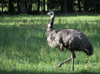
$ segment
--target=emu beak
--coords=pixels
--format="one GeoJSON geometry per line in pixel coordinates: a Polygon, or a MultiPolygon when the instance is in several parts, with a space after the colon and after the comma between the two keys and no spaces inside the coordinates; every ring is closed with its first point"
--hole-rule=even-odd
{"type": "Polygon", "coordinates": [[[50,14],[48,12],[46,15],[50,16],[50,14]]]}

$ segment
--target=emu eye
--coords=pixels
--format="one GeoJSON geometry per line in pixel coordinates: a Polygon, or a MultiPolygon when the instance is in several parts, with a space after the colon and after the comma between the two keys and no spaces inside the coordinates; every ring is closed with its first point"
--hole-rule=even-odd
{"type": "Polygon", "coordinates": [[[53,15],[53,13],[49,14],[52,15],[53,15]]]}

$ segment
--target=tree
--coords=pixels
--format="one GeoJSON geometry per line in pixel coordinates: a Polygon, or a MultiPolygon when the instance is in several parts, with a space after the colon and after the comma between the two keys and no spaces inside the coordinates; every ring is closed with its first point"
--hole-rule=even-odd
{"type": "Polygon", "coordinates": [[[56,11],[60,10],[60,7],[63,0],[47,0],[47,7],[48,11],[50,9],[56,10],[56,11]]]}
{"type": "Polygon", "coordinates": [[[26,0],[19,0],[19,3],[20,13],[26,13],[26,3],[25,5],[26,0]]]}
{"type": "Polygon", "coordinates": [[[20,13],[19,1],[20,0],[17,0],[17,5],[18,13],[20,13]]]}
{"type": "Polygon", "coordinates": [[[74,0],[67,0],[67,11],[70,12],[74,12],[74,0]]]}
{"type": "Polygon", "coordinates": [[[37,13],[40,12],[40,6],[41,8],[41,13],[44,12],[46,11],[44,10],[49,10],[51,9],[58,12],[59,11],[66,13],[67,12],[77,12],[75,11],[84,12],[94,12],[92,13],[96,12],[100,12],[100,0],[0,0],[1,10],[2,15],[4,12],[8,12],[10,14],[15,14],[17,10],[17,13],[23,13],[21,14],[26,13],[32,13],[33,10],[33,13],[37,13]],[[47,9],[45,9],[46,3],[47,5],[47,9]],[[17,7],[16,5],[17,3],[17,7]],[[35,7],[32,7],[33,6],[35,7]]]}
{"type": "Polygon", "coordinates": [[[39,13],[40,5],[40,0],[38,0],[38,11],[39,13]]]}
{"type": "Polygon", "coordinates": [[[100,12],[100,0],[95,0],[95,12],[100,12]]]}
{"type": "Polygon", "coordinates": [[[67,1],[66,0],[62,0],[61,7],[61,12],[67,12],[67,1]]]}
{"type": "Polygon", "coordinates": [[[28,4],[27,9],[30,14],[32,11],[32,0],[28,0],[27,2],[28,4]]]}
{"type": "Polygon", "coordinates": [[[14,12],[14,5],[13,0],[9,0],[9,9],[8,10],[10,14],[13,14],[14,12]]]}
{"type": "Polygon", "coordinates": [[[81,11],[81,5],[80,4],[81,0],[78,0],[78,7],[80,13],[81,11]]]}
{"type": "Polygon", "coordinates": [[[4,0],[2,0],[2,15],[3,13],[3,6],[4,0]]]}
{"type": "Polygon", "coordinates": [[[45,0],[43,0],[43,12],[45,12],[45,0]]]}
{"type": "Polygon", "coordinates": [[[95,6],[94,0],[84,0],[84,8],[85,12],[95,12],[95,9],[94,4],[95,6]]]}

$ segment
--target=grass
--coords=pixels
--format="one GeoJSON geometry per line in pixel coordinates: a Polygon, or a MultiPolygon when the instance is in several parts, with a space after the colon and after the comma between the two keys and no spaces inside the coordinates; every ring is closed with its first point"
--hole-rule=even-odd
{"type": "Polygon", "coordinates": [[[63,65],[62,67],[55,70],[55,67],[61,62],[65,60],[70,57],[70,53],[69,51],[65,49],[64,52],[60,52],[58,48],[51,48],[47,45],[45,32],[46,28],[46,26],[48,23],[50,19],[50,18],[44,15],[43,16],[37,15],[10,15],[5,15],[1,17],[0,18],[0,74],[67,74],[65,73],[74,74],[90,74],[99,74],[100,72],[100,58],[99,54],[100,54],[99,50],[100,46],[100,15],[77,15],[68,15],[64,14],[63,16],[61,15],[57,15],[54,21],[54,28],[57,30],[66,29],[70,28],[75,29],[84,33],[88,38],[92,44],[94,48],[94,52],[93,56],[89,57],[89,61],[88,58],[88,56],[82,52],[74,52],[76,53],[75,66],[75,70],[73,73],[71,70],[71,61],[63,65]]]}

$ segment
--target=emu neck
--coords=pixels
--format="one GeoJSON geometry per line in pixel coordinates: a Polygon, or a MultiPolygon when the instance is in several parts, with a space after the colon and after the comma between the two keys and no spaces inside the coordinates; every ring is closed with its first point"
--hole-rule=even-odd
{"type": "Polygon", "coordinates": [[[51,18],[49,24],[51,24],[51,28],[53,28],[53,27],[54,15],[50,16],[51,18]]]}
{"type": "Polygon", "coordinates": [[[47,31],[51,31],[53,28],[53,27],[54,15],[50,16],[51,18],[49,24],[47,26],[47,31]]]}

